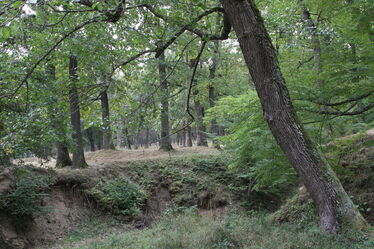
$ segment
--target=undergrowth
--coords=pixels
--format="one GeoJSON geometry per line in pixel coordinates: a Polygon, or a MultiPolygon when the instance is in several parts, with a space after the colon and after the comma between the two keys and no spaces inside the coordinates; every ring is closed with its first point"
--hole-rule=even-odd
{"type": "Polygon", "coordinates": [[[42,199],[48,194],[46,193],[50,187],[55,181],[54,177],[48,174],[39,174],[34,172],[26,167],[15,167],[12,172],[12,176],[14,184],[10,189],[10,191],[4,193],[0,193],[0,210],[3,210],[12,215],[18,219],[21,219],[33,216],[34,215],[40,215],[44,213],[48,208],[42,205],[42,199]]]}
{"type": "Polygon", "coordinates": [[[245,249],[294,249],[298,248],[303,249],[366,249],[373,248],[374,244],[374,239],[371,235],[355,234],[328,235],[321,232],[315,222],[306,227],[293,224],[274,225],[267,222],[264,214],[258,214],[250,216],[235,213],[220,219],[215,219],[201,216],[196,213],[189,212],[184,214],[167,217],[149,229],[143,230],[134,230],[100,240],[93,241],[84,245],[73,247],[65,247],[65,249],[71,248],[80,249],[122,249],[126,248],[137,249],[245,249]]]}

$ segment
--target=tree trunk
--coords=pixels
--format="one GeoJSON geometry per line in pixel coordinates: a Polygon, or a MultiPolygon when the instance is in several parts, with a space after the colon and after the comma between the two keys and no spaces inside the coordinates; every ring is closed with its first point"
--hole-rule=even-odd
{"type": "Polygon", "coordinates": [[[72,161],[70,158],[67,146],[62,142],[57,142],[56,145],[56,166],[57,168],[61,168],[67,166],[72,165],[72,161]]]}
{"type": "MultiPolygon", "coordinates": [[[[58,95],[53,95],[49,100],[48,107],[48,111],[50,115],[52,126],[58,138],[58,140],[55,145],[56,147],[56,162],[55,166],[59,168],[63,168],[63,167],[72,165],[72,161],[69,154],[67,145],[66,136],[66,131],[64,123],[64,118],[62,115],[63,112],[59,109],[55,108],[58,103],[58,95]]],[[[48,64],[46,68],[46,74],[51,84],[55,84],[56,78],[56,67],[52,64],[48,64]]]]}
{"type": "Polygon", "coordinates": [[[144,146],[145,148],[149,148],[149,141],[150,143],[149,134],[149,129],[150,128],[146,127],[145,135],[145,139],[144,146]]]}
{"type": "Polygon", "coordinates": [[[343,228],[362,228],[367,224],[348,196],[334,172],[318,151],[307,136],[293,109],[289,93],[279,67],[276,54],[259,12],[252,0],[220,0],[235,31],[246,63],[251,75],[264,112],[264,118],[268,124],[274,137],[294,167],[300,178],[305,185],[313,200],[320,218],[320,227],[324,230],[331,233],[339,232],[343,228]]]}
{"type": "Polygon", "coordinates": [[[169,114],[169,96],[168,83],[166,79],[166,64],[165,57],[164,53],[162,53],[159,58],[158,66],[159,70],[160,83],[161,97],[161,131],[160,150],[167,151],[173,150],[170,140],[169,114]]]}
{"type": "Polygon", "coordinates": [[[75,144],[75,148],[73,152],[73,156],[72,165],[73,168],[83,168],[88,166],[85,160],[83,146],[83,140],[81,130],[80,110],[79,103],[79,97],[77,89],[76,83],[78,79],[77,74],[77,58],[74,56],[70,56],[69,73],[70,77],[69,88],[70,106],[71,114],[71,122],[73,130],[72,136],[75,144]]]}
{"type": "Polygon", "coordinates": [[[195,101],[194,99],[194,104],[196,113],[196,117],[195,119],[197,131],[197,136],[196,141],[197,139],[197,146],[208,146],[206,136],[206,131],[205,126],[203,123],[204,112],[204,108],[202,107],[198,98],[197,99],[198,91],[199,90],[195,90],[194,93],[195,101]]]}
{"type": "Polygon", "coordinates": [[[113,149],[114,146],[113,146],[112,142],[110,124],[110,116],[109,103],[107,91],[106,89],[102,91],[100,98],[101,102],[102,114],[102,120],[103,124],[102,128],[103,138],[103,149],[106,150],[113,149]]]}
{"type": "Polygon", "coordinates": [[[91,125],[90,127],[86,129],[87,138],[88,138],[90,145],[90,151],[93,152],[95,151],[95,145],[93,133],[93,129],[91,125]]]}
{"type": "MultiPolygon", "coordinates": [[[[218,63],[218,57],[219,41],[217,40],[215,41],[214,42],[214,55],[212,58],[212,64],[209,69],[210,71],[209,77],[210,81],[209,90],[208,88],[209,107],[211,108],[215,106],[216,96],[216,90],[212,83],[214,80],[216,76],[216,72],[218,63]]],[[[218,136],[218,125],[216,120],[212,118],[211,123],[210,133],[214,136],[218,136]]],[[[217,146],[217,142],[215,138],[213,138],[213,146],[215,147],[217,146]]]]}
{"type": "Polygon", "coordinates": [[[128,130],[127,126],[124,130],[126,140],[127,146],[127,147],[130,151],[132,148],[131,144],[132,145],[128,130]]]}
{"type": "Polygon", "coordinates": [[[188,147],[192,147],[193,143],[192,145],[192,133],[190,125],[189,124],[186,128],[186,146],[188,147]]]}

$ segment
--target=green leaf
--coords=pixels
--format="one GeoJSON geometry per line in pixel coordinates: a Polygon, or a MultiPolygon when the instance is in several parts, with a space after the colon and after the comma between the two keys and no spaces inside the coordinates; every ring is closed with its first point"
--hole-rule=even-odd
{"type": "Polygon", "coordinates": [[[2,32],[0,32],[1,34],[1,38],[6,39],[10,37],[11,33],[9,28],[7,27],[3,27],[0,31],[2,32]]]}

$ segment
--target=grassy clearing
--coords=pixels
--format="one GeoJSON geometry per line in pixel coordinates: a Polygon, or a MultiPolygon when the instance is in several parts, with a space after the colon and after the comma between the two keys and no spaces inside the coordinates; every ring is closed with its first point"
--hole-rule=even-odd
{"type": "Polygon", "coordinates": [[[64,249],[121,249],[125,248],[138,249],[238,249],[242,248],[255,249],[369,249],[374,247],[374,237],[355,234],[345,234],[333,236],[321,233],[316,224],[290,224],[276,225],[268,223],[264,215],[258,214],[250,216],[237,214],[231,214],[221,218],[215,219],[198,215],[190,211],[181,215],[167,217],[149,229],[143,230],[133,230],[105,238],[92,241],[85,244],[74,247],[64,247],[64,249]]]}

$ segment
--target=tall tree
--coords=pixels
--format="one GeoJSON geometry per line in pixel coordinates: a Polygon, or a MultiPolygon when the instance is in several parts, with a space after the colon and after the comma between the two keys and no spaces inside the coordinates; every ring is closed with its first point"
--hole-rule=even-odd
{"type": "Polygon", "coordinates": [[[69,73],[70,77],[69,84],[70,109],[71,115],[71,124],[73,129],[73,133],[72,135],[74,142],[75,147],[73,152],[72,167],[75,168],[83,168],[88,166],[85,160],[83,145],[83,139],[81,129],[81,124],[80,111],[78,90],[76,85],[78,80],[77,69],[78,66],[77,57],[72,54],[69,58],[69,73]]]}
{"type": "Polygon", "coordinates": [[[264,118],[268,124],[274,137],[295,169],[311,196],[316,206],[320,219],[320,227],[327,232],[334,233],[338,232],[345,228],[361,228],[365,225],[365,221],[343,188],[336,175],[306,134],[294,111],[285,81],[279,67],[275,50],[265,27],[259,11],[252,0],[220,0],[229,19],[235,31],[245,60],[251,75],[264,112],[264,118]]]}
{"type": "MultiPolygon", "coordinates": [[[[56,167],[60,168],[63,167],[72,165],[72,161],[70,157],[67,145],[66,137],[66,133],[64,123],[64,117],[60,115],[64,112],[55,107],[58,101],[56,96],[51,96],[50,101],[48,105],[48,111],[50,115],[51,123],[56,134],[58,138],[55,145],[56,147],[56,167]]],[[[55,84],[56,78],[56,68],[53,64],[49,63],[46,67],[46,73],[48,77],[49,83],[51,85],[55,84]]]]}
{"type": "Polygon", "coordinates": [[[100,96],[102,112],[102,119],[103,127],[102,125],[103,139],[103,149],[107,150],[109,149],[113,149],[114,147],[112,143],[112,139],[110,125],[110,116],[109,101],[107,91],[107,89],[103,89],[100,96]]]}
{"type": "Polygon", "coordinates": [[[160,56],[158,60],[158,65],[160,82],[161,100],[161,127],[160,150],[167,151],[173,150],[170,139],[169,113],[169,94],[168,83],[166,77],[166,66],[165,53],[163,52],[160,56]]]}

